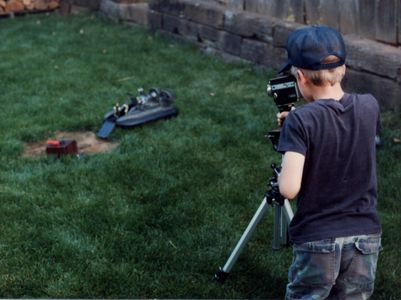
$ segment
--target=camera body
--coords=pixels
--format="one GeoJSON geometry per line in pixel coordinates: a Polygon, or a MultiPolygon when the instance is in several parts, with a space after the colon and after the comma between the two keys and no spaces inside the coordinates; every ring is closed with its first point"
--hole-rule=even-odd
{"type": "MultiPolygon", "coordinates": [[[[291,75],[282,75],[284,76],[277,77],[270,80],[267,85],[267,94],[272,97],[274,101],[280,112],[286,111],[290,111],[296,102],[300,100],[300,95],[295,77],[291,75]]],[[[277,151],[281,128],[276,128],[268,132],[267,136],[272,143],[274,150],[277,151]]]]}
{"type": "Polygon", "coordinates": [[[267,92],[269,96],[273,97],[273,99],[280,112],[285,111],[290,111],[296,102],[300,100],[300,95],[295,77],[291,75],[287,75],[283,76],[277,77],[270,80],[267,85],[267,92]]]}

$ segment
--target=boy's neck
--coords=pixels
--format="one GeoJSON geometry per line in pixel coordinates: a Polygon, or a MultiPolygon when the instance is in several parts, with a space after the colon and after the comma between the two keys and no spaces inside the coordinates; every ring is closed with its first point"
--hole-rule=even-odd
{"type": "Polygon", "coordinates": [[[344,92],[342,88],[340,83],[336,83],[335,85],[331,86],[332,85],[320,86],[316,86],[314,87],[313,96],[313,100],[326,100],[333,99],[337,101],[339,101],[343,98],[344,94],[344,92]]]}

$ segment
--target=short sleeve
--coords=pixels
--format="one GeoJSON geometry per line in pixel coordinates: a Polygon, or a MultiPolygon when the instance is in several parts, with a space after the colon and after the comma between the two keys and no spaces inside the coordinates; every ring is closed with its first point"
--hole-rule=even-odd
{"type": "Polygon", "coordinates": [[[307,148],[307,135],[304,127],[302,123],[300,118],[295,110],[289,114],[285,120],[283,127],[281,131],[277,150],[282,153],[289,151],[296,152],[306,156],[307,148]]]}

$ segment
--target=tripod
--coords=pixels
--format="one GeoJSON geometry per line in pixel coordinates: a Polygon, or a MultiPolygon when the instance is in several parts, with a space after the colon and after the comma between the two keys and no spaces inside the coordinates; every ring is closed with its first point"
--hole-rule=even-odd
{"type": "MultiPolygon", "coordinates": [[[[280,170],[281,169],[274,164],[272,164],[273,174],[268,183],[268,191],[265,192],[264,197],[260,205],[241,237],[224,266],[217,271],[214,276],[214,280],[221,283],[224,283],[228,276],[230,271],[237,260],[245,245],[249,240],[255,229],[267,211],[270,204],[274,211],[274,215],[273,238],[272,247],[274,250],[278,250],[282,248],[282,246],[288,245],[288,226],[293,217],[293,212],[288,200],[286,199],[280,194],[277,181],[280,170]]],[[[272,142],[275,149],[276,149],[278,139],[280,131],[274,130],[269,132],[268,137],[272,142]]]]}

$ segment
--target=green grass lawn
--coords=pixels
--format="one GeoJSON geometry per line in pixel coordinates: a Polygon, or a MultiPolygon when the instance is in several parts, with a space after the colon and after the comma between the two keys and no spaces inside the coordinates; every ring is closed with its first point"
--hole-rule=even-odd
{"type": "MultiPolygon", "coordinates": [[[[291,261],[291,250],[273,251],[271,247],[272,233],[272,211],[267,215],[248,244],[224,285],[211,282],[212,276],[226,260],[262,200],[271,171],[270,164],[281,159],[263,135],[274,126],[276,109],[265,93],[265,83],[274,74],[243,64],[229,64],[218,58],[205,55],[192,46],[180,44],[137,27],[114,23],[94,15],[62,17],[55,14],[30,16],[0,20],[0,105],[0,297],[127,298],[282,298],[287,280],[287,269],[291,261]],[[57,131],[98,131],[103,115],[117,102],[127,102],[127,92],[136,93],[137,88],[170,88],[176,95],[176,105],[180,110],[179,117],[130,130],[116,129],[110,137],[121,144],[114,152],[87,155],[82,159],[67,157],[57,160],[49,157],[27,158],[22,156],[24,144],[49,138],[57,131]]],[[[399,234],[401,226],[400,190],[401,176],[401,145],[392,143],[392,139],[401,135],[400,114],[384,113],[383,147],[378,152],[379,174],[379,208],[384,230],[383,239],[384,249],[380,257],[374,299],[401,299],[401,254],[399,234]]]]}

